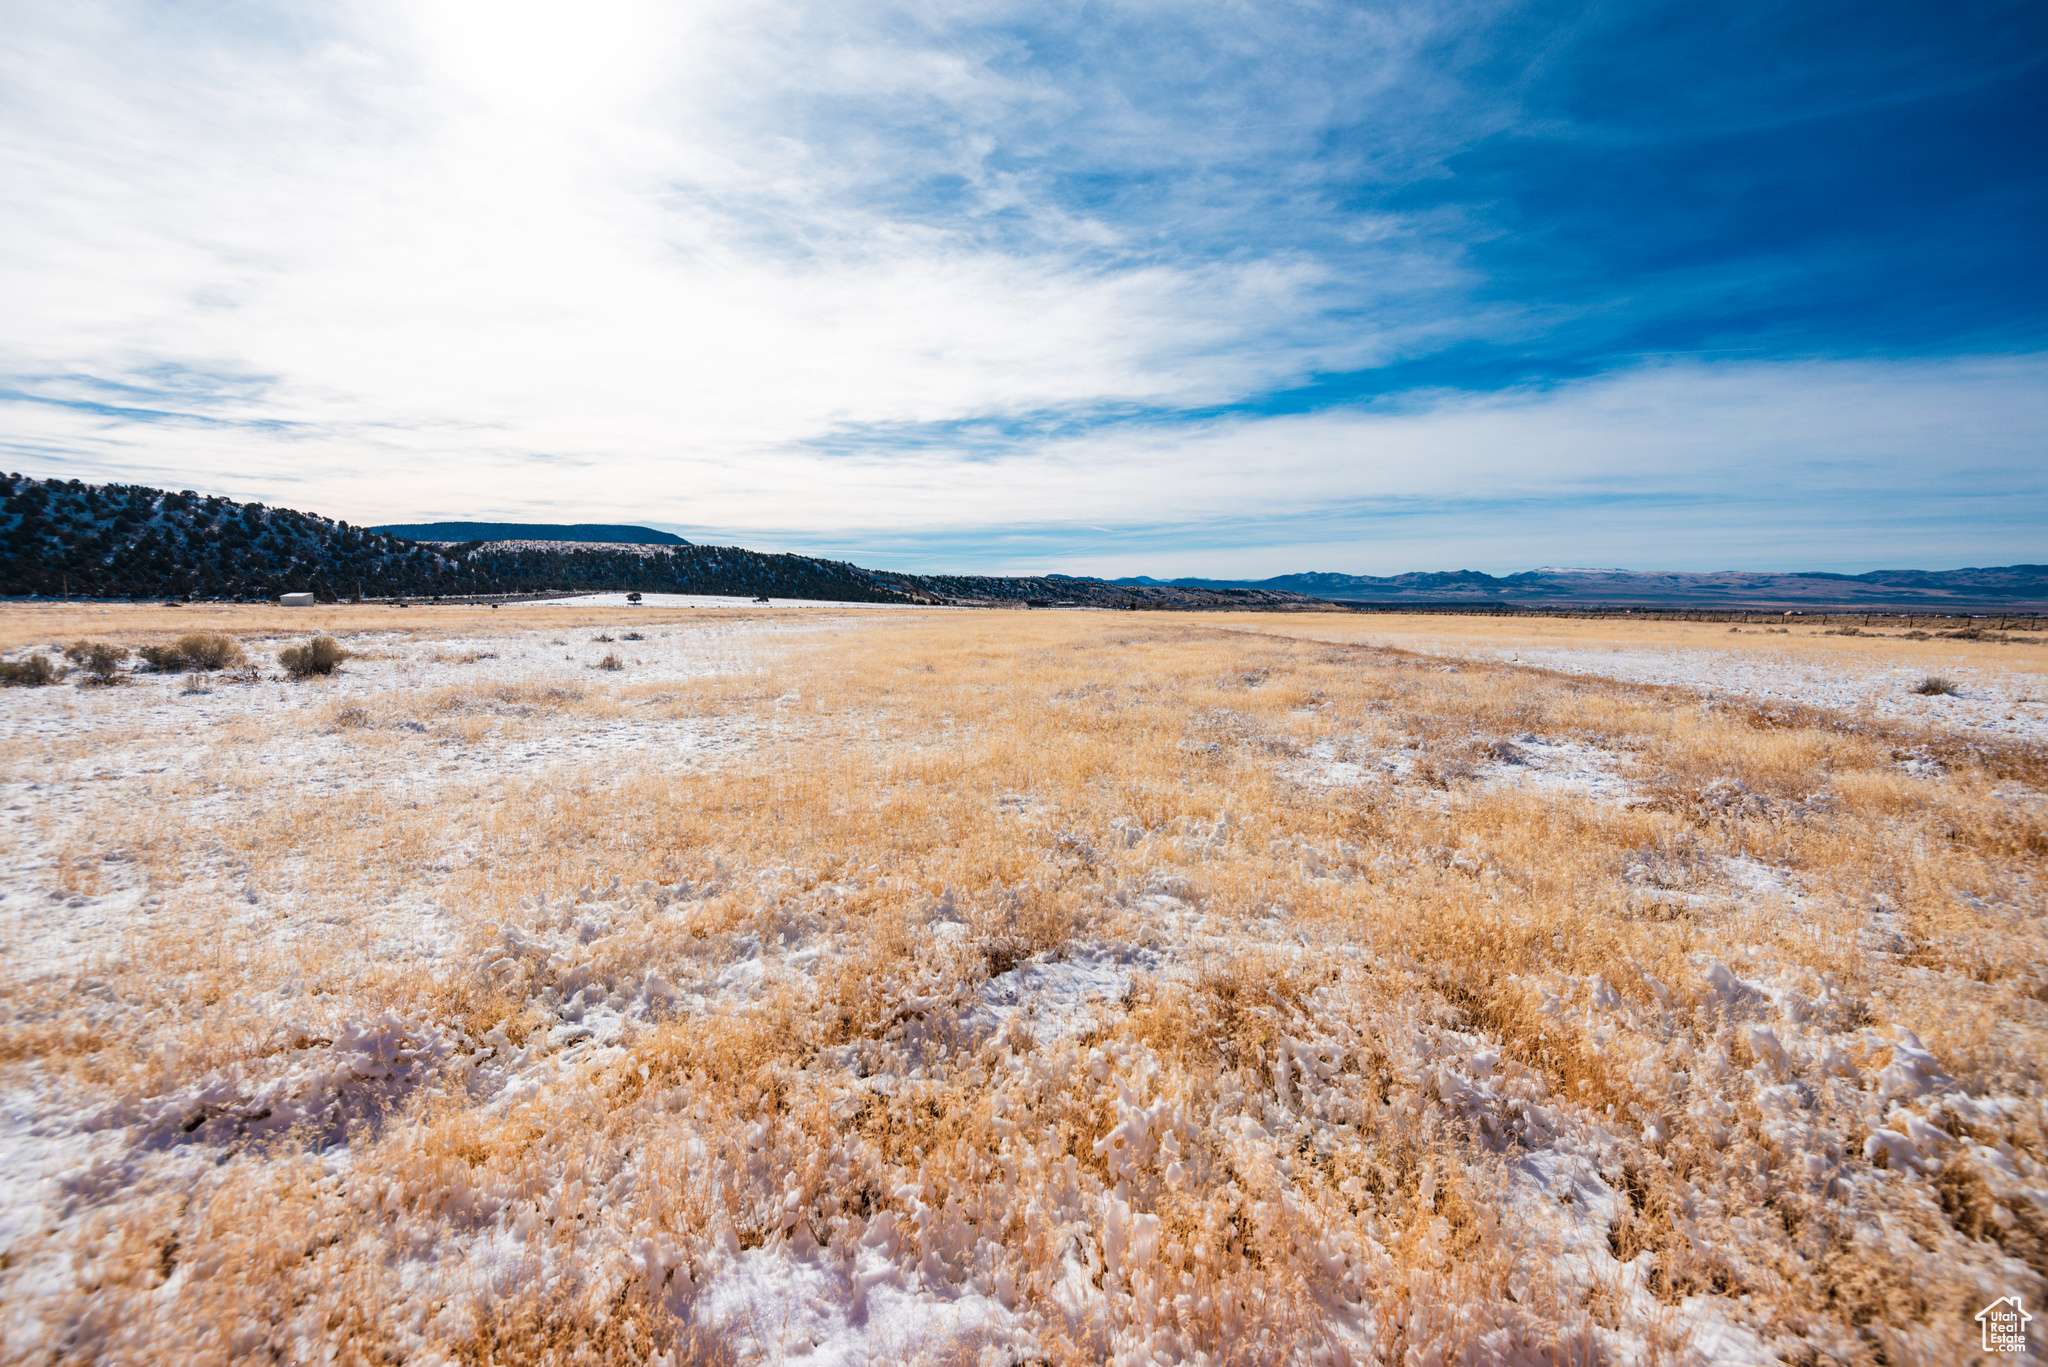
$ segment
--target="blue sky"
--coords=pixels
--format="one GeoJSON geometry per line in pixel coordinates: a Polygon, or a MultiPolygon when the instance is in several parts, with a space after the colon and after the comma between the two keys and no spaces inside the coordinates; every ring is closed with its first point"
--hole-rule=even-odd
{"type": "Polygon", "coordinates": [[[2048,8],[2038,4],[1562,5],[875,4],[407,3],[177,6],[86,0],[12,15],[0,52],[0,466],[205,489],[372,522],[449,518],[644,521],[710,540],[815,551],[904,568],[1239,575],[1577,563],[1666,568],[1860,568],[2048,561],[2048,8]]]}

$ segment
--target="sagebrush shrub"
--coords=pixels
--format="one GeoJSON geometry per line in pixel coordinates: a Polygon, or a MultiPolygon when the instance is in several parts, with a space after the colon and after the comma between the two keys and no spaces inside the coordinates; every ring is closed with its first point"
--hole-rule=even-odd
{"type": "Polygon", "coordinates": [[[0,686],[17,687],[32,687],[45,686],[55,682],[61,677],[61,672],[47,656],[39,652],[30,655],[19,661],[0,661],[0,686]]]}
{"type": "Polygon", "coordinates": [[[120,667],[130,654],[127,648],[107,643],[80,640],[65,648],[65,656],[84,673],[86,683],[103,686],[117,682],[120,677],[120,667]]]}
{"type": "Polygon", "coordinates": [[[240,645],[233,638],[221,633],[190,633],[167,645],[143,645],[136,652],[150,668],[163,673],[176,673],[191,670],[210,672],[243,664],[246,658],[240,645]]]}
{"type": "Polygon", "coordinates": [[[1917,694],[1931,696],[1953,696],[1959,692],[1959,686],[1951,679],[1938,675],[1930,675],[1923,678],[1912,690],[1917,694]]]}
{"type": "Polygon", "coordinates": [[[607,671],[618,671],[624,669],[623,661],[615,654],[608,654],[598,662],[596,668],[607,671]]]}
{"type": "Polygon", "coordinates": [[[188,633],[177,640],[176,648],[186,663],[186,667],[209,672],[238,666],[246,662],[246,655],[240,643],[226,633],[188,633]]]}
{"type": "Polygon", "coordinates": [[[327,636],[318,636],[301,645],[287,647],[279,652],[279,662],[291,677],[298,678],[333,674],[348,654],[334,638],[327,636]]]}

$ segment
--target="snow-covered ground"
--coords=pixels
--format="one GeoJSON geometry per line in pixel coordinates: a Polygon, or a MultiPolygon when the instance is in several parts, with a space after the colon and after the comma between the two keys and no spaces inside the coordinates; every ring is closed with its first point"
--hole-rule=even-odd
{"type": "Polygon", "coordinates": [[[1469,644],[1443,650],[1537,667],[1639,683],[1684,687],[1712,694],[1820,707],[1931,727],[1965,731],[2048,744],[2048,677],[2032,673],[1956,667],[1934,671],[1922,666],[1813,660],[1765,650],[1598,647],[1473,647],[1469,644]],[[1922,695],[1913,690],[1932,671],[1952,676],[1960,687],[1955,695],[1922,695]]]}
{"type": "MultiPolygon", "coordinates": [[[[835,623],[768,620],[654,626],[601,616],[574,630],[522,628],[515,616],[490,633],[436,635],[399,631],[343,632],[342,643],[352,656],[343,669],[329,677],[298,684],[281,678],[273,662],[276,650],[304,638],[299,634],[247,637],[243,643],[265,677],[258,683],[237,683],[227,676],[131,672],[119,689],[65,687],[9,693],[0,709],[0,742],[36,736],[72,740],[129,732],[141,749],[160,750],[179,741],[212,743],[206,732],[245,717],[278,717],[388,695],[415,699],[447,688],[485,690],[500,685],[587,688],[606,683],[669,683],[735,672],[755,664],[760,644],[834,628],[835,623]],[[618,656],[626,667],[614,676],[595,670],[606,654],[618,656]],[[624,639],[637,626],[641,640],[624,639]]],[[[107,759],[105,748],[94,746],[94,755],[107,759]]]]}
{"type": "MultiPolygon", "coordinates": [[[[1905,1303],[1917,1285],[2040,1294],[2027,1240],[2048,1200],[2043,1104],[2022,1051],[2038,1035],[2040,878],[2008,855],[2037,837],[2039,791],[1894,759],[1753,792],[1729,773],[1758,757],[1707,751],[1682,812],[1645,758],[1659,744],[1637,694],[1573,713],[1582,685],[1469,666],[1367,668],[1252,639],[1259,668],[1200,660],[1175,623],[959,613],[960,637],[924,659],[914,620],[850,680],[833,667],[900,613],[770,613],[639,624],[599,596],[574,630],[499,611],[465,633],[353,632],[341,674],[290,684],[270,668],[283,637],[248,640],[261,680],[164,676],[0,693],[0,1039],[0,1345],[6,1358],[320,1357],[356,1331],[418,1361],[476,1358],[490,1307],[574,1296],[601,1321],[650,1304],[673,1355],[792,1362],[1267,1359],[1469,1361],[1724,1362],[1938,1358],[1971,1331],[1965,1316],[1905,1303]],[[723,820],[832,833],[815,848],[768,858],[723,820]],[[841,747],[808,785],[771,786],[810,744],[841,747]],[[1863,782],[1879,818],[1843,816],[1840,782],[1863,782]],[[773,798],[719,819],[726,795],[760,788],[773,798]],[[1947,1038],[1898,1016],[1931,999],[1947,1038]],[[1447,944],[1470,954],[1461,981],[1440,973],[1447,944]]],[[[1865,673],[1816,682],[1760,656],[1499,649],[1524,665],[1855,708],[1876,705],[1865,673]]],[[[655,1360],[650,1339],[620,1338],[597,1357],[655,1360]]]]}
{"type": "MultiPolygon", "coordinates": [[[[752,716],[674,714],[662,687],[758,670],[774,647],[843,628],[844,619],[648,625],[626,640],[630,626],[602,620],[579,630],[517,630],[515,617],[491,635],[422,636],[396,631],[344,633],[347,663],[333,676],[295,683],[265,667],[255,682],[220,675],[130,673],[119,688],[56,687],[8,692],[0,709],[0,740],[39,758],[0,769],[0,805],[17,837],[9,859],[16,877],[0,893],[16,967],[42,942],[46,922],[59,940],[98,943],[88,929],[132,915],[140,893],[114,862],[93,881],[109,890],[97,895],[50,890],[60,856],[117,794],[133,794],[138,823],[163,819],[152,805],[217,822],[268,808],[280,784],[295,796],[370,794],[387,801],[421,803],[442,792],[537,778],[551,771],[587,771],[600,780],[610,766],[688,768],[725,762],[751,748],[764,723],[752,716]],[[620,659],[617,671],[597,667],[607,655],[620,659]]],[[[244,644],[259,667],[297,637],[249,637],[244,644]]]]}

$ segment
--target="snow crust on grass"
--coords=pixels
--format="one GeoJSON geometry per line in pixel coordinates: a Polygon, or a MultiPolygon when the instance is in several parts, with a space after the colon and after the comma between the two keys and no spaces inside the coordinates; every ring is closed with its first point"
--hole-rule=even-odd
{"type": "Polygon", "coordinates": [[[1523,790],[1543,793],[1580,795],[1600,801],[1626,804],[1634,799],[1634,790],[1627,778],[1617,771],[1618,757],[1605,748],[1580,741],[1523,734],[1494,747],[1493,757],[1483,771],[1482,786],[1490,790],[1523,790]]]}
{"type": "Polygon", "coordinates": [[[335,675],[298,682],[285,679],[275,666],[276,651],[303,638],[295,635],[251,636],[242,642],[264,676],[258,683],[231,682],[228,676],[132,672],[118,688],[89,689],[70,686],[11,691],[0,709],[0,739],[77,740],[89,734],[98,742],[88,753],[92,775],[168,771],[191,754],[162,744],[167,735],[181,735],[203,745],[207,730],[249,717],[272,718],[394,693],[406,695],[506,682],[588,687],[604,683],[656,684],[700,679],[754,667],[757,642],[799,639],[832,623],[778,620],[643,627],[643,641],[598,642],[591,637],[626,629],[622,623],[598,621],[581,630],[519,630],[513,617],[502,634],[417,637],[405,632],[343,632],[340,642],[352,654],[335,675]],[[124,770],[121,743],[133,739],[149,752],[143,769],[124,770]],[[624,658],[627,669],[604,679],[592,667],[608,652],[624,658]]]}
{"type": "Polygon", "coordinates": [[[1325,737],[1313,741],[1301,757],[1283,766],[1283,772],[1294,781],[1310,787],[1335,788],[1357,787],[1374,783],[1397,782],[1407,777],[1414,765],[1414,753],[1396,749],[1376,750],[1325,737]]]}
{"type": "MultiPolygon", "coordinates": [[[[545,706],[493,703],[489,689],[508,684],[577,698],[602,695],[607,683],[643,688],[733,674],[755,666],[759,643],[803,637],[821,626],[748,623],[650,627],[641,642],[593,643],[590,630],[419,638],[396,632],[346,633],[350,656],[335,676],[300,683],[269,676],[250,684],[209,676],[132,673],[118,688],[10,690],[0,711],[0,741],[40,746],[57,759],[0,775],[0,812],[23,836],[9,853],[13,877],[0,884],[0,916],[18,967],[75,968],[118,947],[123,931],[163,909],[118,840],[95,852],[86,892],[74,867],[58,867],[110,791],[133,793],[135,824],[154,821],[151,793],[176,794],[180,813],[222,820],[267,809],[279,787],[295,796],[371,793],[396,802],[431,803],[444,794],[580,767],[602,782],[607,764],[709,765],[742,755],[754,745],[759,727],[751,718],[714,715],[626,721],[545,706]],[[477,700],[440,719],[421,722],[406,712],[414,699],[474,689],[477,700]],[[616,676],[589,668],[606,650],[626,654],[630,667],[616,676]],[[475,715],[491,728],[475,739],[459,734],[455,723],[475,715]],[[358,727],[337,727],[330,717],[350,705],[364,712],[358,727]],[[226,762],[220,738],[247,731],[226,762]]],[[[294,637],[258,638],[245,643],[259,665],[294,637]]],[[[197,886],[229,870],[219,863],[189,875],[197,886]]]]}
{"type": "MultiPolygon", "coordinates": [[[[1625,805],[1637,799],[1635,790],[1621,770],[1626,758],[1600,746],[1568,738],[1549,738],[1525,733],[1479,745],[1475,736],[1471,758],[1454,758],[1439,778],[1453,788],[1468,786],[1479,792],[1522,792],[1586,797],[1625,805]]],[[[1281,772],[1292,781],[1313,788],[1393,787],[1410,782],[1425,756],[1415,745],[1385,746],[1325,737],[1313,741],[1300,756],[1281,764],[1281,772]]]]}
{"type": "MultiPolygon", "coordinates": [[[[761,724],[749,716],[618,717],[670,685],[750,672],[774,644],[838,629],[832,621],[647,624],[639,641],[593,641],[593,628],[522,630],[514,616],[489,635],[354,632],[341,636],[349,657],[335,676],[303,682],[134,672],[115,688],[11,690],[0,707],[0,741],[40,757],[0,773],[10,875],[0,887],[9,992],[66,994],[74,1017],[115,1019],[127,1007],[102,972],[123,970],[166,918],[201,906],[286,953],[309,913],[238,889],[244,873],[232,851],[215,845],[176,870],[177,892],[167,896],[134,851],[162,810],[227,829],[264,816],[280,796],[363,798],[418,808],[486,803],[493,787],[555,775],[594,785],[627,773],[719,764],[751,748],[761,724]],[[618,674],[590,668],[607,651],[627,659],[618,674]],[[98,825],[114,809],[126,810],[126,827],[98,825]]],[[[549,1023],[524,1043],[389,1012],[364,1018],[295,991],[289,976],[272,992],[234,1005],[266,1025],[256,1051],[223,1066],[182,1070],[174,1059],[109,1091],[38,1071],[18,1072],[0,1098],[0,1245],[24,1259],[1,1331],[12,1353],[37,1340],[31,1317],[40,1297],[66,1288],[62,1266],[24,1253],[142,1199],[159,1200],[229,1161],[264,1164],[300,1154],[337,1173],[395,1117],[423,1099],[513,1107],[606,1062],[630,1028],[759,988],[762,956],[747,952],[702,982],[670,983],[651,973],[622,980],[593,974],[590,947],[624,930],[615,901],[645,891],[592,889],[561,922],[542,916],[470,946],[431,898],[403,893],[351,911],[367,960],[417,967],[480,953],[483,971],[528,999],[549,1023]]],[[[433,1265],[485,1273],[494,1239],[439,1253],[433,1265]]],[[[244,638],[260,670],[295,636],[244,638]]],[[[17,1004],[7,1024],[16,1031],[38,1023],[17,1004]]]]}
{"type": "Polygon", "coordinates": [[[1082,1033],[1094,1022],[1096,1005],[1116,999],[1128,990],[1136,974],[1159,965],[1161,956],[1151,951],[1114,946],[1076,946],[1058,958],[1030,960],[984,981],[973,1005],[960,1019],[970,1038],[997,1035],[1014,1022],[1023,1025],[1037,1041],[1050,1043],[1082,1033]]]}
{"type": "MultiPolygon", "coordinates": [[[[0,897],[7,942],[5,1023],[30,1043],[0,1091],[0,1225],[8,1353],[120,1357],[132,1344],[86,1293],[132,1240],[187,1228],[208,1202],[275,1180],[330,1223],[307,1233],[305,1258],[360,1256],[398,1295],[377,1311],[396,1351],[419,1357],[484,1325],[494,1305],[571,1292],[614,1310],[645,1301],[701,1355],[813,1363],[936,1360],[1203,1360],[1202,1322],[1243,1358],[1428,1362],[1435,1343],[1466,1342],[1468,1361],[1678,1363],[1856,1360],[1873,1345],[1844,1314],[1780,1315],[1765,1303],[1787,1249],[1781,1210],[1840,1210],[1868,1264],[1910,1283],[1939,1269],[2038,1296],[2039,1273],[2006,1247],[2048,1203],[2047,1104],[1880,1017],[1885,992],[1964,985],[1924,962],[1930,907],[2037,908],[2036,884],[1918,887],[1916,900],[1819,878],[1794,837],[1828,810],[1710,779],[1685,818],[1646,802],[1637,740],[1520,717],[1432,738],[1303,706],[1270,722],[1220,707],[1163,727],[1173,766],[1140,782],[1094,755],[1111,807],[1083,823],[1026,762],[948,799],[993,819],[995,849],[1082,888],[1059,935],[1035,938],[1024,916],[1048,890],[1006,865],[977,898],[920,882],[895,957],[865,957],[885,921],[849,914],[897,871],[829,848],[808,860],[626,881],[599,873],[480,918],[455,899],[481,887],[460,826],[496,823],[505,791],[544,777],[547,810],[637,780],[646,793],[580,834],[607,857],[683,838],[658,819],[662,780],[703,771],[746,785],[755,748],[805,732],[779,679],[732,715],[636,716],[631,686],[751,673],[788,631],[772,620],[649,629],[645,643],[520,628],[454,642],[379,634],[326,685],[224,684],[187,696],[176,679],[7,697],[0,729],[40,755],[0,776],[14,878],[0,897]],[[312,796],[463,816],[411,885],[297,900],[254,878],[232,845],[236,825],[263,820],[276,787],[203,771],[225,751],[312,796]],[[662,1052],[794,1000],[805,1014],[762,1022],[839,1031],[728,1078],[779,1099],[733,1121],[716,1086],[661,1079],[662,1052]],[[1570,912],[1489,994],[1436,973],[1425,933],[1487,937],[1541,895],[1570,912]],[[143,1011],[167,1038],[125,1073],[43,1067],[35,1031],[93,1032],[143,1011]],[[1561,831],[1616,833],[1613,849],[1560,896],[1536,849],[1489,845],[1493,817],[1532,827],[1535,807],[1561,831]],[[348,935],[351,972],[414,976],[383,1010],[316,988],[292,967],[315,922],[348,935]],[[508,697],[420,720],[406,699],[483,683],[591,695],[591,713],[508,697]],[[1618,924],[1694,950],[1569,972],[1552,961],[1618,924]],[[1233,1242],[1300,1273],[1300,1285],[1197,1283],[1188,1261],[1233,1242]],[[202,939],[231,931],[239,949],[276,956],[256,983],[220,997],[202,939]],[[853,1139],[942,1112],[973,1136],[934,1130],[884,1169],[853,1139]],[[158,869],[143,846],[158,804],[214,835],[158,869]],[[1376,904],[1414,886],[1438,922],[1362,929],[1376,904]],[[1956,1173],[1982,1178],[1977,1235],[1951,1223],[1956,1173]],[[702,1235],[678,1236],[651,1195],[713,1209],[702,1235]],[[1343,1219],[1413,1184],[1401,1221],[1368,1228],[1343,1219]],[[1281,1337],[1258,1300],[1294,1294],[1305,1337],[1281,1337]],[[174,926],[190,941],[137,992],[134,957],[164,952],[174,926]],[[1231,1059],[1198,1088],[1175,1047],[1231,1059]],[[661,1117],[644,1131],[605,1128],[629,1105],[661,1117]],[[588,669],[604,649],[630,657],[624,679],[588,669]],[[1230,1218],[1196,1228],[1206,1195],[1223,1192],[1230,1218]],[[1613,1061],[1612,1093],[1572,1089],[1613,1061]],[[1020,1240],[1046,1276],[1019,1280],[1020,1240]],[[793,1114],[821,1125],[790,1149],[793,1114]],[[1229,776],[1186,800],[1198,771],[1229,776]]],[[[220,1356],[321,1356],[337,1331],[310,1311],[267,1305],[208,1344],[220,1356]]],[[[863,713],[827,719],[904,761],[885,777],[914,794],[961,781],[943,766],[952,729],[906,737],[863,713]]],[[[233,1271],[170,1239],[149,1251],[129,1308],[177,1306],[233,1271]]],[[[1958,1326],[1883,1324],[1890,1356],[1939,1360],[1958,1326]]],[[[823,801],[850,807],[902,798],[846,782],[852,762],[827,773],[823,801]]],[[[892,807],[891,838],[938,797],[892,807]]],[[[1983,978],[2029,971],[1987,956],[1983,978]]]]}
{"type": "Polygon", "coordinates": [[[2048,681],[2037,675],[1976,669],[1963,666],[1945,667],[1962,685],[1957,696],[1924,696],[1912,690],[1929,671],[1923,666],[1879,666],[1844,661],[1816,662],[1758,650],[1606,647],[1480,647],[1459,652],[1569,673],[1594,675],[1628,682],[1683,687],[1710,694],[1820,707],[1942,729],[1957,730],[2048,744],[2048,681]]]}
{"type": "Polygon", "coordinates": [[[793,1252],[787,1244],[742,1252],[706,1284],[694,1309],[702,1324],[745,1360],[786,1362],[814,1367],[854,1367],[858,1364],[976,1358],[991,1353],[996,1361],[1019,1361],[1031,1354],[1033,1338],[1011,1310],[993,1297],[971,1291],[934,1290],[917,1271],[903,1266],[894,1219],[876,1219],[855,1247],[850,1264],[815,1251],[793,1252]]]}

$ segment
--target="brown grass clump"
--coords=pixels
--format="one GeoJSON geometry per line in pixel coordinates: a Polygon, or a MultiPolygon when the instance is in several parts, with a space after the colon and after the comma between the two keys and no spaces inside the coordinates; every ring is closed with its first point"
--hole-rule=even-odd
{"type": "Polygon", "coordinates": [[[0,661],[0,687],[41,687],[57,682],[62,676],[62,671],[48,656],[40,652],[34,652],[19,660],[0,661]]]}
{"type": "Polygon", "coordinates": [[[169,645],[147,644],[138,648],[137,653],[150,668],[163,673],[191,671],[209,672],[238,667],[246,663],[247,656],[238,641],[223,633],[188,633],[169,645]]]}
{"type": "Polygon", "coordinates": [[[1925,696],[1955,696],[1961,691],[1959,685],[1953,680],[1941,675],[1929,675],[1922,678],[1913,688],[1914,693],[1925,696]]]}
{"type": "Polygon", "coordinates": [[[177,640],[177,648],[191,669],[206,671],[214,671],[238,667],[246,661],[246,654],[238,642],[227,634],[202,632],[183,635],[177,640]]]}
{"type": "Polygon", "coordinates": [[[279,663],[291,677],[297,679],[334,674],[348,654],[334,638],[329,636],[318,636],[302,644],[284,648],[279,653],[279,663]]]}
{"type": "Polygon", "coordinates": [[[121,675],[120,667],[130,654],[127,648],[103,642],[80,640],[65,648],[65,656],[83,675],[82,682],[105,687],[120,681],[121,675]]]}

